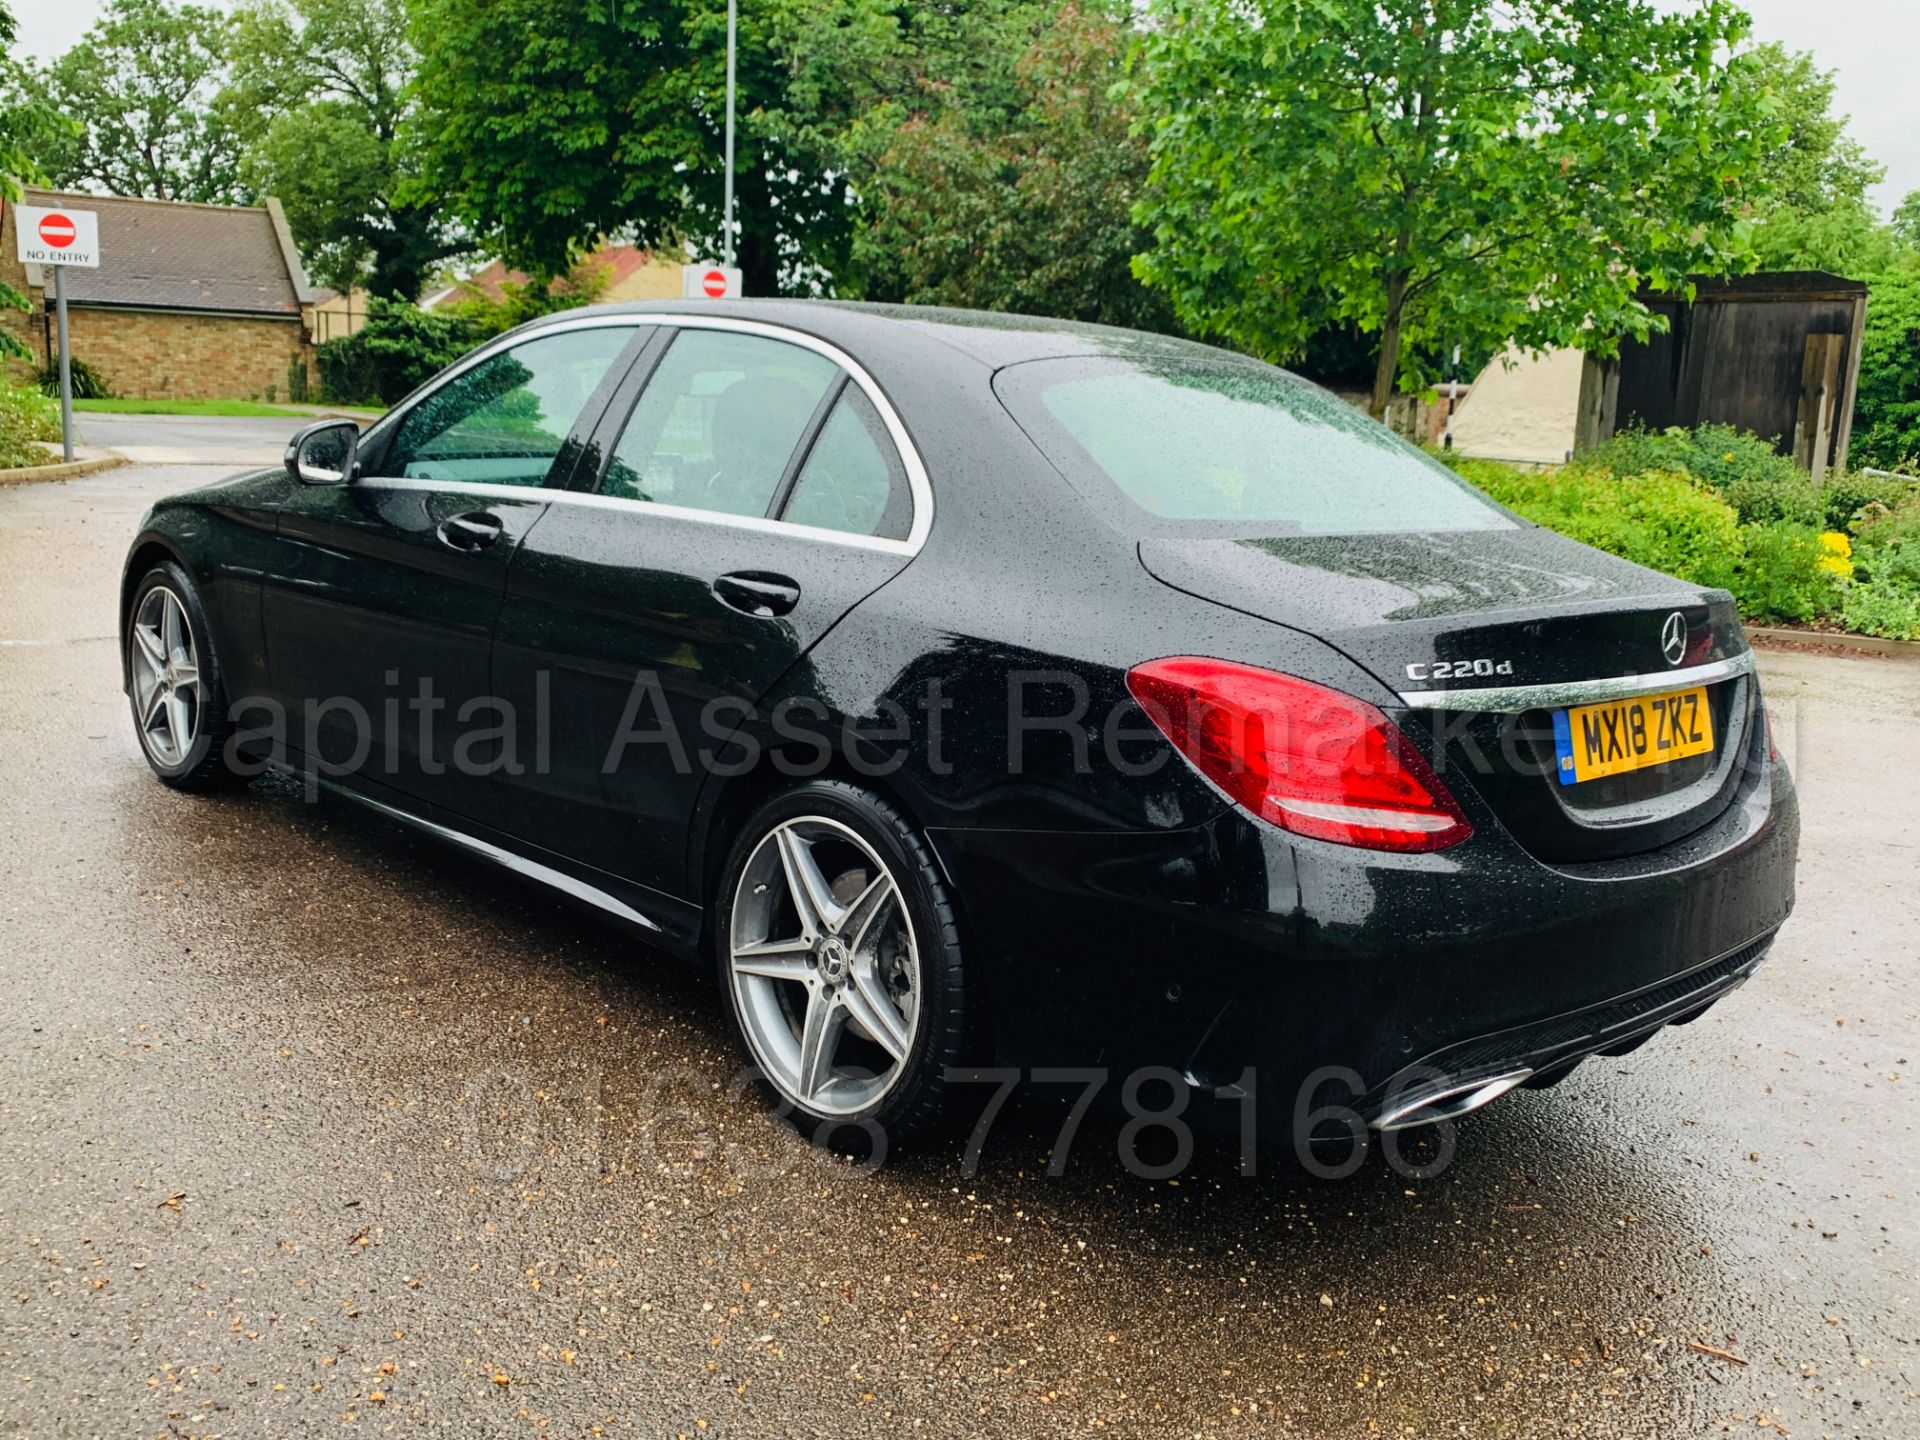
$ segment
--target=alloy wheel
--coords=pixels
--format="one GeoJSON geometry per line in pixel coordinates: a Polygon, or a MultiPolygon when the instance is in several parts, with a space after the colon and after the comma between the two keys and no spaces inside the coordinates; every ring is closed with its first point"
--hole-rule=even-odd
{"type": "Polygon", "coordinates": [[[922,977],[913,929],[898,882],[873,847],[849,827],[824,817],[806,816],[782,821],[764,836],[747,859],[734,893],[729,938],[729,976],[746,1039],[768,1077],[785,1098],[816,1114],[845,1115],[868,1108],[891,1090],[905,1069],[918,1024],[922,977]]]}
{"type": "Polygon", "coordinates": [[[132,626],[129,650],[135,712],[143,744],[159,764],[170,769],[184,764],[200,731],[204,692],[198,651],[191,624],[182,601],[167,585],[158,585],[144,596],[132,626]]]}

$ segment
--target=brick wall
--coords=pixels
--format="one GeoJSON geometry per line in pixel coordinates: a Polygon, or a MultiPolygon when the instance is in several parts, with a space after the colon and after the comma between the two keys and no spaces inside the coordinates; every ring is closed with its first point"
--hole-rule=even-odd
{"type": "Polygon", "coordinates": [[[147,398],[267,398],[269,391],[280,399],[288,398],[290,363],[298,356],[304,364],[310,359],[302,325],[296,320],[248,319],[169,312],[143,312],[69,307],[69,328],[73,355],[97,369],[117,394],[147,398]]]}
{"type": "MultiPolygon", "coordinates": [[[[288,399],[289,366],[296,356],[311,370],[312,353],[303,324],[296,319],[258,319],[174,312],[99,309],[69,305],[69,328],[73,355],[97,369],[117,395],[141,398],[266,398],[270,388],[279,399],[288,399]]],[[[33,315],[0,310],[0,323],[29,345],[36,366],[46,363],[49,348],[42,324],[40,288],[27,289],[23,270],[8,244],[0,258],[0,277],[26,292],[34,303],[33,315]]]]}

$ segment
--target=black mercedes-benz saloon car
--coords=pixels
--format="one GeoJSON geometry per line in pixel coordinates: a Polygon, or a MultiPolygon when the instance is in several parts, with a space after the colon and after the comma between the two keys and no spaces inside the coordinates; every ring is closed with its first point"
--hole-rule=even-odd
{"type": "Polygon", "coordinates": [[[1165,1079],[1285,1127],[1344,1087],[1349,1116],[1382,1130],[1445,1119],[1693,1018],[1751,974],[1791,908],[1798,814],[1731,598],[1614,559],[1517,518],[1333,396],[1263,363],[1159,336],[1005,316],[796,301],[595,307],[536,322],[485,345],[365,428],[325,421],[295,438],[285,463],[156,504],[130,549],[122,602],[126,685],[146,758],[163,781],[190,790],[283,768],[600,909],[650,944],[712,962],[754,1062],[803,1122],[910,1132],[934,1121],[970,1066],[1086,1067],[1165,1079]]]}

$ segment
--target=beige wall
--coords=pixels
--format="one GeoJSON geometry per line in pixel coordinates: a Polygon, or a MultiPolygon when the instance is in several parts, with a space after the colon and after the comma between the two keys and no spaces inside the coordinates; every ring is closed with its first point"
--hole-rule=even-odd
{"type": "Polygon", "coordinates": [[[368,309],[368,293],[356,288],[348,294],[336,294],[324,302],[304,307],[309,328],[315,345],[358,332],[366,324],[368,309]]]}
{"type": "Polygon", "coordinates": [[[645,263],[619,283],[610,287],[603,298],[608,302],[682,298],[681,266],[680,261],[650,257],[645,263]]]}
{"type": "Polygon", "coordinates": [[[1562,463],[1572,450],[1585,352],[1569,348],[1548,351],[1536,358],[1513,350],[1489,363],[1457,410],[1454,423],[1455,447],[1462,454],[1482,458],[1553,464],[1562,463]]]}

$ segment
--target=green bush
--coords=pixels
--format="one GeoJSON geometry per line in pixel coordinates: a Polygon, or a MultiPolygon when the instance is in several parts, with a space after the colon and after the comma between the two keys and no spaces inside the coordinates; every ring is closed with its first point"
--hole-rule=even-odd
{"type": "Polygon", "coordinates": [[[1823,618],[1840,609],[1849,581],[1821,564],[1831,553],[1820,543],[1819,534],[1812,526],[1777,523],[1744,527],[1742,552],[1728,587],[1734,593],[1744,616],[1755,621],[1781,620],[1805,623],[1823,618]]]}
{"type": "Polygon", "coordinates": [[[370,297],[366,324],[354,334],[323,342],[314,353],[326,399],[340,404],[392,404],[460,357],[481,338],[471,320],[465,316],[425,310],[412,304],[370,297]]]}
{"type": "MultiPolygon", "coordinates": [[[[106,399],[114,397],[114,391],[103,376],[85,361],[74,356],[69,361],[71,393],[75,399],[106,399]]],[[[59,371],[57,361],[37,371],[36,378],[39,389],[46,395],[58,398],[59,392],[59,371]]]]}
{"type": "Polygon", "coordinates": [[[1764,524],[1777,521],[1816,526],[1824,524],[1826,509],[1821,493],[1792,460],[1758,437],[1725,425],[1704,425],[1690,431],[1676,428],[1661,431],[1629,430],[1578,458],[1580,467],[1602,469],[1624,478],[1652,471],[1681,471],[1710,487],[1736,509],[1742,524],[1764,524]]]}
{"type": "Polygon", "coordinates": [[[1875,582],[1855,584],[1847,588],[1841,614],[1847,630],[1899,640],[1920,640],[1920,590],[1875,582]]]}
{"type": "Polygon", "coordinates": [[[1904,496],[1864,507],[1854,538],[1852,560],[1858,582],[1849,589],[1842,613],[1848,628],[1896,639],[1920,639],[1920,488],[1904,496]]]}
{"type": "Polygon", "coordinates": [[[1861,355],[1851,456],[1854,463],[1892,470],[1920,463],[1920,260],[1910,259],[1894,269],[1869,277],[1870,293],[1861,355]]]}
{"type": "Polygon", "coordinates": [[[1488,462],[1460,461],[1455,466],[1467,480],[1523,516],[1577,540],[1642,565],[1704,585],[1731,586],[1743,547],[1738,516],[1732,507],[1679,474],[1648,469],[1625,477],[1582,466],[1555,471],[1526,471],[1488,462]]]}
{"type": "Polygon", "coordinates": [[[447,311],[465,321],[477,341],[513,329],[519,325],[550,314],[600,302],[610,283],[610,271],[584,260],[573,267],[568,274],[544,283],[534,280],[501,282],[499,299],[465,281],[460,286],[460,297],[447,306],[447,311]]]}
{"type": "Polygon", "coordinates": [[[1891,510],[1920,495],[1920,482],[1905,477],[1888,474],[1871,475],[1857,471],[1848,474],[1830,477],[1821,490],[1824,513],[1823,523],[1828,530],[1852,532],[1862,521],[1861,510],[1891,510]]]}
{"type": "Polygon", "coordinates": [[[1864,517],[1856,524],[1854,532],[1856,555],[1863,557],[1877,548],[1905,543],[1920,547],[1920,489],[1891,506],[1883,505],[1873,507],[1873,513],[1864,517]]]}
{"type": "Polygon", "coordinates": [[[31,387],[12,383],[0,376],[0,469],[23,467],[47,463],[48,453],[38,442],[52,442],[60,439],[59,409],[58,404],[31,387]]]}
{"type": "Polygon", "coordinates": [[[1771,460],[1763,461],[1722,426],[1695,432],[1634,433],[1560,471],[1527,471],[1496,462],[1442,456],[1464,479],[1531,520],[1630,561],[1731,592],[1749,621],[1806,623],[1837,620],[1854,632],[1920,640],[1920,484],[1858,475],[1843,476],[1816,490],[1799,479],[1815,506],[1777,505],[1763,521],[1741,523],[1734,498],[1745,498],[1750,510],[1767,513],[1756,498],[1771,486],[1791,498],[1792,488],[1771,460]],[[1715,472],[1711,475],[1656,469],[1655,458],[1715,472]],[[1822,526],[1835,531],[1853,530],[1851,557],[1839,535],[1821,541],[1822,526]]]}

